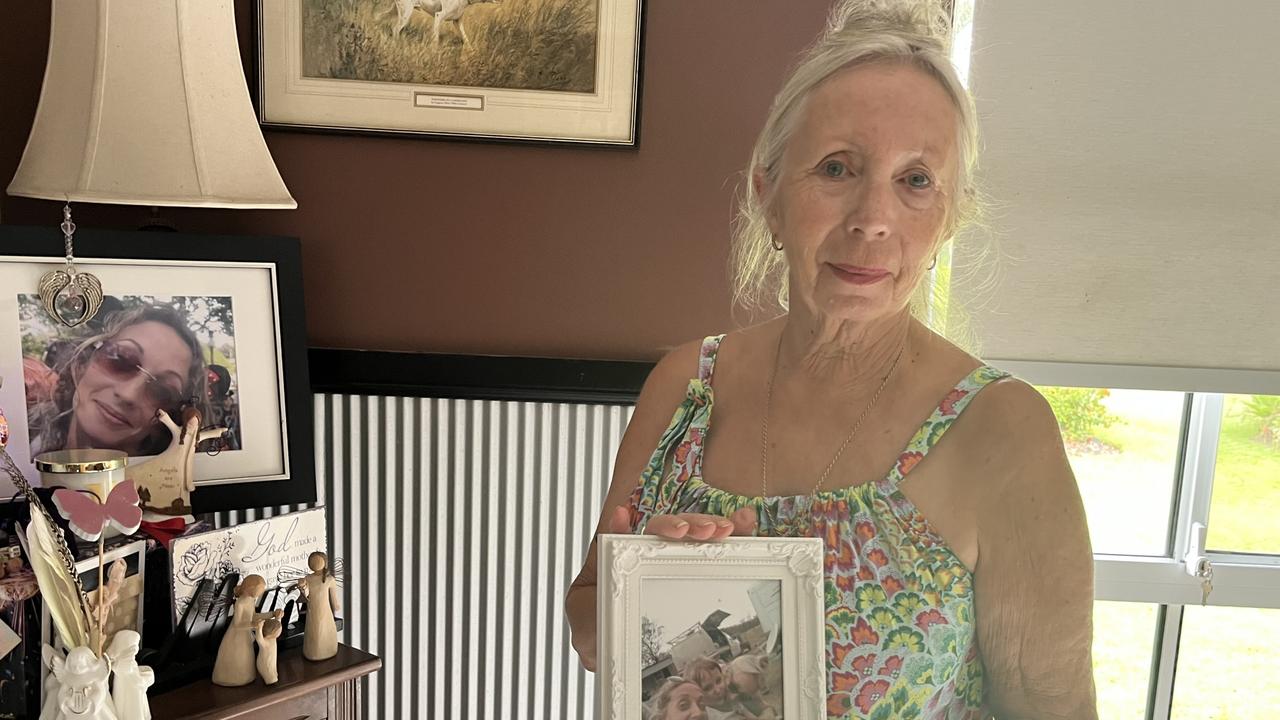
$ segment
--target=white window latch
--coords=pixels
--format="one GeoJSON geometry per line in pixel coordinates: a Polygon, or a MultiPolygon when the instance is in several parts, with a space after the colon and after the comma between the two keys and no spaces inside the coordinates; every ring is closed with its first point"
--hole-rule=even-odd
{"type": "Polygon", "coordinates": [[[1213,567],[1212,563],[1205,554],[1207,527],[1201,523],[1192,523],[1189,548],[1184,558],[1185,571],[1200,582],[1202,591],[1202,606],[1206,605],[1208,597],[1212,590],[1213,567]]]}

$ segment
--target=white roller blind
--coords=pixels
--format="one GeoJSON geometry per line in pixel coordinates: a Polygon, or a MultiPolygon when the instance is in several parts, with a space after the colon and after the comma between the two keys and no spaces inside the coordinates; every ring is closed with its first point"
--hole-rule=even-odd
{"type": "Polygon", "coordinates": [[[967,314],[984,356],[991,359],[1226,369],[1280,370],[1280,41],[1280,2],[1269,0],[1076,0],[1072,2],[977,0],[969,84],[976,97],[984,137],[981,176],[992,199],[998,271],[994,289],[956,280],[952,305],[967,314]]]}

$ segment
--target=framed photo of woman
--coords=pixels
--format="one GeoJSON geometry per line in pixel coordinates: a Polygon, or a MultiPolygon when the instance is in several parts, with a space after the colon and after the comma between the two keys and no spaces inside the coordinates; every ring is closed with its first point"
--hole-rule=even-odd
{"type": "MultiPolygon", "coordinates": [[[[70,328],[48,313],[36,291],[40,276],[63,265],[61,233],[57,229],[1,226],[0,235],[0,402],[10,421],[9,453],[34,485],[40,483],[33,459],[42,452],[86,447],[127,452],[132,466],[162,452],[174,438],[157,416],[162,409],[179,424],[188,407],[200,412],[203,427],[222,429],[221,436],[197,444],[192,510],[201,513],[241,508],[312,502],[315,498],[310,388],[307,369],[299,242],[292,238],[200,236],[165,233],[82,230],[76,236],[77,271],[97,276],[104,292],[101,307],[89,321],[70,328]]],[[[0,487],[0,494],[13,494],[13,488],[0,487]]]]}
{"type": "Polygon", "coordinates": [[[598,537],[598,670],[600,717],[615,720],[682,720],[686,718],[740,718],[818,720],[825,717],[824,568],[822,540],[815,538],[736,538],[706,543],[667,541],[652,536],[602,535],[598,537]]]}

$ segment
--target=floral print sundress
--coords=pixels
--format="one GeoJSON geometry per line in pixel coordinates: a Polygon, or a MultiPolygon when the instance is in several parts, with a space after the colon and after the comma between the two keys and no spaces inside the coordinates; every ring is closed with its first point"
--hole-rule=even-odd
{"type": "Polygon", "coordinates": [[[825,546],[825,591],[828,676],[827,718],[831,719],[897,720],[901,719],[964,720],[990,717],[983,700],[983,668],[975,637],[973,576],[898,486],[931,450],[981,388],[1009,374],[989,366],[980,366],[949,391],[911,440],[887,476],[876,481],[810,495],[777,497],[745,497],[707,485],[702,479],[703,448],[714,406],[712,380],[717,352],[724,335],[706,337],[701,350],[698,377],[689,381],[686,397],[673,416],[630,499],[633,527],[660,513],[695,512],[726,516],[745,506],[756,510],[760,535],[823,538],[825,546]]]}

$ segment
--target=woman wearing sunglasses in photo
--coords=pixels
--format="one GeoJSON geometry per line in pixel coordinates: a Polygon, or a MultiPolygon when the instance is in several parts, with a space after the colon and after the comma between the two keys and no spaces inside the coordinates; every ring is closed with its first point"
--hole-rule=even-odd
{"type": "Polygon", "coordinates": [[[650,701],[650,706],[644,714],[645,720],[708,720],[708,715],[705,707],[702,690],[696,682],[676,676],[667,679],[659,688],[650,701]]]}
{"type": "Polygon", "coordinates": [[[30,418],[32,454],[69,448],[90,448],[122,450],[132,456],[153,455],[165,449],[172,436],[156,419],[158,409],[178,418],[183,407],[193,405],[206,418],[206,370],[198,340],[179,313],[166,306],[144,306],[112,314],[103,332],[79,343],[73,352],[54,368],[59,377],[51,399],[32,408],[30,418]]]}

